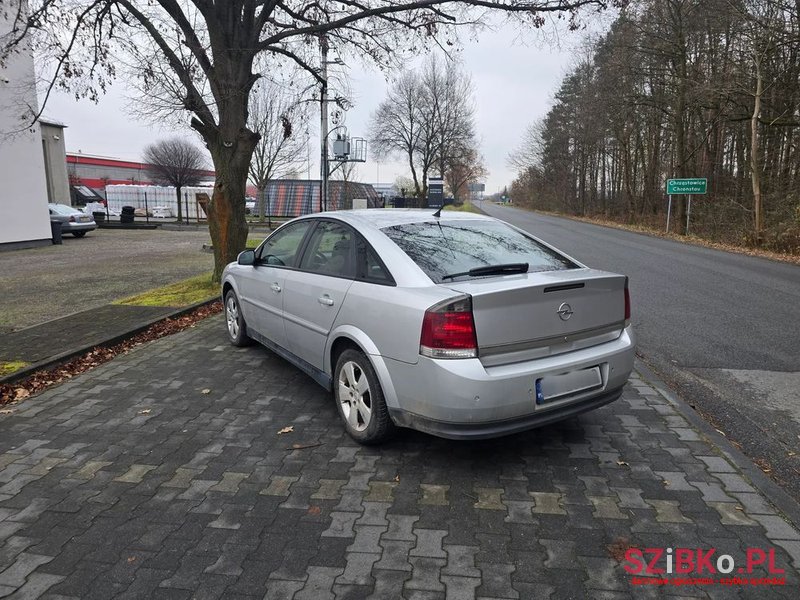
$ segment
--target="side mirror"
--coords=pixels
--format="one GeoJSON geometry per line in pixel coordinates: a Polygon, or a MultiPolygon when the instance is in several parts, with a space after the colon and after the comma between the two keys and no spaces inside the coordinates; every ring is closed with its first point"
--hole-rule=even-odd
{"type": "Polygon", "coordinates": [[[245,250],[238,255],[237,262],[239,265],[246,266],[253,266],[255,263],[255,250],[245,250]]]}

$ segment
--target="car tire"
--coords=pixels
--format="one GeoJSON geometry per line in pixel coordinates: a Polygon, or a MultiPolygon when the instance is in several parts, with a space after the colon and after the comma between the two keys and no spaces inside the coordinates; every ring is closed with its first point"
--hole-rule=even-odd
{"type": "Polygon", "coordinates": [[[337,410],[348,434],[358,443],[366,445],[376,444],[386,441],[394,433],[395,427],[389,414],[378,378],[367,356],[357,349],[347,349],[339,355],[334,371],[333,392],[337,410]]]}
{"type": "Polygon", "coordinates": [[[75,231],[77,232],[72,232],[72,235],[77,238],[80,238],[85,236],[87,232],[83,231],[75,231]]]}
{"type": "Polygon", "coordinates": [[[248,346],[251,341],[247,333],[247,326],[242,313],[238,298],[233,290],[229,290],[225,295],[224,309],[227,329],[229,340],[232,345],[239,347],[248,346]]]}

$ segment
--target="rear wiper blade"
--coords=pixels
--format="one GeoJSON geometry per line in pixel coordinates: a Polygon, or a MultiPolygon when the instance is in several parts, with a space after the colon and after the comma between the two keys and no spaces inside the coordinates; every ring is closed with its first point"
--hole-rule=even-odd
{"type": "Polygon", "coordinates": [[[529,263],[505,263],[507,264],[489,265],[473,268],[468,271],[443,275],[442,280],[455,278],[462,276],[470,276],[475,277],[485,275],[498,275],[503,274],[526,273],[529,268],[529,263]]]}

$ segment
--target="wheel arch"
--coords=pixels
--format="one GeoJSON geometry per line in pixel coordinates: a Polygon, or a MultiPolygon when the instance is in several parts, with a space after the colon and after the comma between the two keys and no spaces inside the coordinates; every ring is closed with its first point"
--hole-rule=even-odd
{"type": "Polygon", "coordinates": [[[339,355],[345,350],[349,348],[355,349],[365,354],[370,361],[380,383],[387,406],[394,408],[398,406],[397,395],[386,363],[373,341],[362,331],[352,326],[343,326],[331,332],[325,357],[324,371],[330,375],[333,383],[335,365],[339,355]]]}

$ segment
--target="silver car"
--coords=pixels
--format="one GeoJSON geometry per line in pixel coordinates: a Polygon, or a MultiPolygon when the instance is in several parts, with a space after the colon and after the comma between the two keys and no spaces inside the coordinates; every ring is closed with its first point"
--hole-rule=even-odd
{"type": "Polygon", "coordinates": [[[627,277],[588,268],[523,231],[501,221],[470,213],[375,209],[313,214],[285,223],[255,250],[245,251],[224,270],[222,288],[229,340],[239,347],[253,338],[289,361],[331,391],[347,432],[360,443],[377,443],[387,438],[396,426],[413,428],[446,438],[475,439],[511,434],[566,418],[617,400],[632,370],[634,355],[627,277]]]}
{"type": "Polygon", "coordinates": [[[61,223],[63,233],[71,233],[76,237],[83,237],[88,232],[97,228],[96,222],[91,214],[87,214],[77,209],[67,205],[54,203],[48,204],[51,221],[56,221],[61,223]]]}

